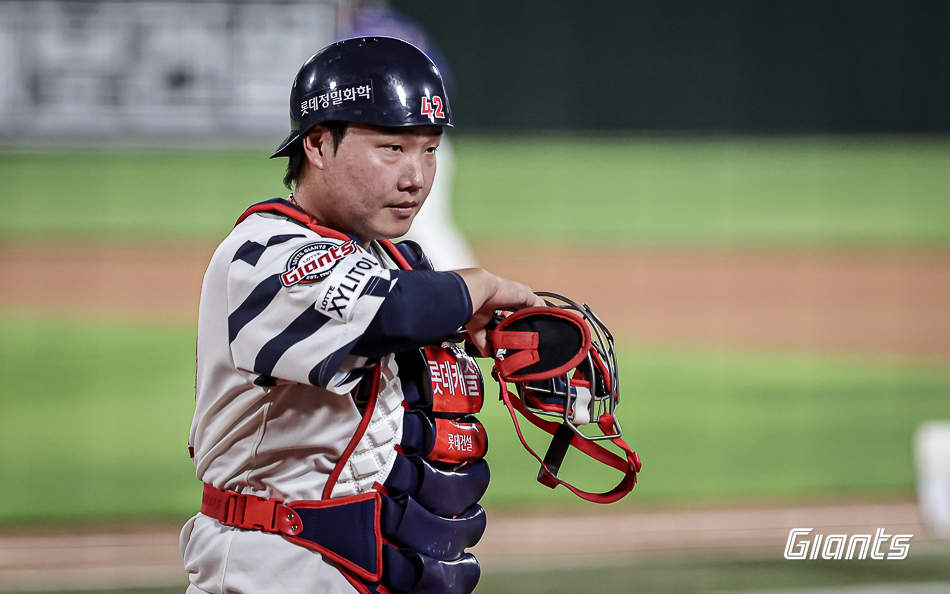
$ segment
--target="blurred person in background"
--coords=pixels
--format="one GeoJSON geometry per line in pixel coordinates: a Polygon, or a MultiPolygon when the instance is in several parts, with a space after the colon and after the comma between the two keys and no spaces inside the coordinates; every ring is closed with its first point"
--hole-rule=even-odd
{"type": "Polygon", "coordinates": [[[939,538],[950,539],[950,421],[938,421],[934,420],[921,424],[915,433],[914,440],[914,452],[917,471],[917,488],[920,513],[932,533],[939,538]]]}
{"type": "MultiPolygon", "coordinates": [[[[447,134],[443,134],[439,150],[439,162],[432,189],[426,201],[425,207],[418,214],[410,230],[403,238],[417,242],[426,252],[436,270],[452,270],[477,266],[477,261],[468,242],[453,220],[452,211],[452,193],[455,168],[455,158],[451,142],[447,134]]],[[[447,93],[452,97],[454,93],[454,80],[445,57],[430,37],[418,23],[388,6],[387,2],[380,0],[355,2],[337,39],[379,35],[398,38],[409,42],[424,51],[440,69],[447,93]]]]}

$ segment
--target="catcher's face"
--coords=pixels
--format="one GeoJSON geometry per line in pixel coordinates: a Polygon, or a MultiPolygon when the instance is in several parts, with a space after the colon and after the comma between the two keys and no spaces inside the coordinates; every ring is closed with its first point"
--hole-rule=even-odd
{"type": "Polygon", "coordinates": [[[323,224],[344,232],[353,234],[364,242],[376,239],[390,239],[404,235],[430,192],[436,169],[436,150],[441,140],[442,126],[416,126],[404,128],[384,128],[351,122],[338,149],[334,152],[329,132],[319,126],[303,140],[310,165],[315,167],[314,174],[304,181],[308,204],[301,204],[323,224]]]}

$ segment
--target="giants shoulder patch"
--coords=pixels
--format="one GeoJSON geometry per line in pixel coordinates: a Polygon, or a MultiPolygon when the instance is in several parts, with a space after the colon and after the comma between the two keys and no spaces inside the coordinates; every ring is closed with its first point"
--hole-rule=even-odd
{"type": "Polygon", "coordinates": [[[330,317],[345,322],[350,322],[357,301],[363,290],[369,282],[382,267],[370,256],[362,253],[355,253],[342,260],[323,283],[315,303],[316,309],[330,317]]]}
{"type": "Polygon", "coordinates": [[[354,240],[341,244],[325,241],[308,244],[298,249],[291,256],[286,265],[286,271],[279,277],[283,286],[288,287],[298,284],[307,284],[320,281],[328,276],[337,263],[350,255],[364,251],[354,240]]]}

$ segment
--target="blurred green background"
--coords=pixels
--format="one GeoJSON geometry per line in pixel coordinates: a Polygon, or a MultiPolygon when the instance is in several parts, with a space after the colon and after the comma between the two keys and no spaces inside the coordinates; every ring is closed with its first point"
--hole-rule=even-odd
{"type": "MultiPolygon", "coordinates": [[[[928,0],[782,0],[763,4],[754,0],[578,3],[562,0],[439,4],[395,0],[392,5],[423,27],[442,51],[431,51],[449,77],[457,127],[449,134],[455,148],[454,219],[477,251],[579,247],[636,254],[658,249],[687,254],[784,252],[824,257],[844,253],[884,261],[891,255],[933,255],[939,268],[950,254],[950,4],[928,0]]],[[[536,463],[520,446],[490,379],[483,419],[491,436],[492,484],[483,502],[491,513],[633,513],[653,510],[914,501],[913,436],[921,421],[950,418],[950,358],[804,348],[672,343],[618,336],[623,398],[619,414],[627,440],[643,457],[644,469],[634,494],[604,510],[582,502],[562,489],[552,491],[535,482],[536,463]]],[[[0,303],[0,473],[7,494],[0,499],[0,532],[115,530],[148,523],[175,528],[197,511],[201,490],[185,448],[194,404],[196,315],[65,310],[0,303]]],[[[35,80],[21,88],[0,89],[0,108],[22,99],[28,115],[0,129],[0,259],[27,250],[142,246],[211,252],[247,205],[287,193],[280,182],[285,161],[266,159],[285,129],[265,139],[235,134],[229,122],[207,137],[200,131],[180,138],[125,134],[136,101],[117,106],[115,131],[67,138],[30,110],[46,101],[48,113],[69,116],[69,92],[43,94],[35,80]]],[[[950,582],[946,552],[892,563],[790,563],[778,558],[633,559],[626,566],[598,568],[596,578],[574,569],[485,573],[478,592],[698,592],[934,582],[934,592],[950,582]]],[[[169,113],[203,97],[206,72],[168,60],[177,70],[150,74],[167,83],[169,113]]],[[[593,491],[614,486],[616,475],[569,457],[563,473],[593,491]]],[[[71,287],[38,271],[27,278],[3,278],[0,283],[70,296],[71,287]]],[[[10,43],[0,46],[2,64],[29,65],[10,43]]],[[[65,2],[75,25],[91,2],[65,2]]],[[[293,45],[283,30],[280,46],[254,45],[268,56],[293,45]]],[[[55,81],[70,72],[37,68],[55,81]]]]}
{"type": "MultiPolygon", "coordinates": [[[[456,210],[458,222],[475,246],[601,242],[605,245],[758,248],[764,245],[792,248],[945,251],[950,243],[950,141],[901,137],[760,139],[564,138],[503,139],[457,136],[456,210]]],[[[915,485],[910,438],[920,421],[947,416],[950,368],[946,361],[726,347],[661,347],[620,337],[624,403],[619,412],[630,441],[645,459],[645,475],[635,494],[616,507],[751,500],[796,501],[862,496],[910,498],[915,485]]],[[[22,308],[0,314],[0,447],[0,473],[14,484],[31,484],[31,497],[2,499],[0,522],[117,521],[134,518],[184,519],[196,509],[198,486],[185,451],[194,390],[194,320],[111,319],[106,313],[90,319],[22,308]],[[64,484],[72,495],[60,500],[64,484]]],[[[0,153],[0,187],[4,187],[0,227],[6,242],[22,244],[101,242],[177,242],[212,249],[247,204],[280,194],[280,164],[266,160],[261,152],[95,152],[0,153]]],[[[580,506],[563,490],[551,492],[532,481],[535,465],[517,443],[505,410],[490,397],[483,415],[490,431],[494,479],[485,502],[497,508],[580,506]]],[[[591,473],[578,481],[610,486],[611,475],[586,464],[566,464],[566,471],[591,473]]]]}
{"type": "MultiPolygon", "coordinates": [[[[604,247],[755,250],[767,247],[823,253],[844,249],[877,253],[946,253],[950,244],[950,139],[905,137],[698,138],[563,136],[504,138],[457,135],[456,219],[475,247],[599,243],[604,247]]],[[[491,436],[492,485],[483,501],[490,513],[632,511],[640,509],[786,505],[913,500],[915,481],[911,436],[921,421],[949,416],[950,360],[720,346],[671,347],[619,337],[623,399],[620,414],[627,438],[645,461],[635,493],[606,510],[594,510],[562,489],[551,491],[535,482],[536,464],[519,445],[490,379],[483,419],[491,436]]],[[[0,531],[42,526],[71,530],[154,522],[175,527],[196,511],[201,492],[185,448],[193,408],[195,325],[192,315],[176,320],[101,313],[86,316],[26,307],[4,307],[0,313],[0,474],[8,484],[26,486],[21,496],[0,497],[0,531]]],[[[168,243],[210,252],[248,203],[282,194],[281,164],[266,160],[264,151],[97,151],[0,152],[2,246],[154,245],[168,243]]],[[[949,580],[945,556],[917,555],[905,565],[796,565],[768,559],[640,560],[634,565],[600,569],[595,580],[578,580],[576,572],[485,573],[479,592],[573,592],[593,583],[609,591],[687,592],[949,580]]],[[[618,478],[611,472],[568,456],[564,476],[587,489],[607,490],[618,478]]],[[[35,282],[36,290],[69,291],[53,281],[35,282]]]]}
{"type": "MultiPolygon", "coordinates": [[[[457,166],[453,204],[456,222],[475,245],[541,241],[563,244],[596,242],[649,245],[706,246],[783,246],[946,247],[950,241],[950,140],[942,137],[878,136],[735,137],[678,137],[566,133],[554,135],[508,137],[452,134],[457,166]]],[[[250,203],[287,193],[280,181],[286,161],[265,159],[265,151],[126,150],[119,153],[96,148],[54,152],[0,152],[0,187],[4,188],[0,232],[7,239],[73,238],[122,239],[176,239],[215,242],[227,233],[239,213],[250,203]]]]}

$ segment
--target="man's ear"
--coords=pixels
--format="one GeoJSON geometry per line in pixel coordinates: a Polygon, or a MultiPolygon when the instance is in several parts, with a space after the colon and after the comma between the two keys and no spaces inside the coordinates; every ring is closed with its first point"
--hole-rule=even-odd
{"type": "Polygon", "coordinates": [[[319,169],[323,169],[326,161],[326,157],[329,149],[332,145],[332,139],[329,130],[320,123],[314,127],[303,137],[302,142],[304,152],[309,163],[319,169]]]}

